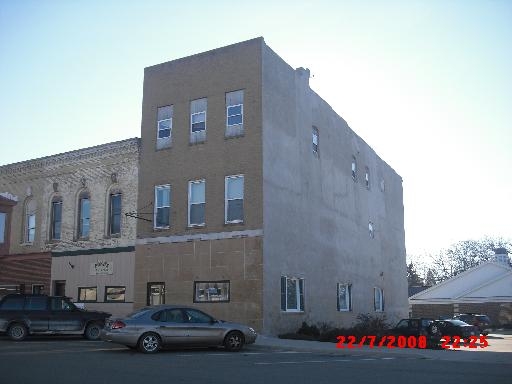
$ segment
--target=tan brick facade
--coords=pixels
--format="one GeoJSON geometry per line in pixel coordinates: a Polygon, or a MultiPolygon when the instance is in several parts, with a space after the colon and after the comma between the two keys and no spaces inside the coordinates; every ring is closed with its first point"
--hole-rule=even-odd
{"type": "Polygon", "coordinates": [[[118,307],[126,307],[126,301],[129,308],[122,308],[118,313],[125,313],[132,309],[133,295],[131,288],[133,281],[133,265],[136,230],[136,220],[123,214],[136,211],[139,139],[131,139],[32,160],[0,167],[0,191],[17,197],[18,203],[12,211],[9,255],[0,260],[4,271],[0,278],[0,285],[16,284],[25,286],[25,291],[29,292],[32,284],[44,285],[43,293],[54,293],[56,281],[65,282],[65,294],[78,301],[78,286],[97,286],[97,303],[87,303],[88,307],[100,307],[116,313],[118,307]],[[97,276],[91,281],[90,264],[99,261],[110,261],[109,250],[116,254],[120,250],[128,251],[123,259],[115,262],[113,273],[117,278],[97,276]],[[89,223],[91,228],[87,237],[79,238],[79,199],[82,193],[87,193],[90,203],[89,223]],[[110,195],[121,193],[120,233],[111,235],[109,231],[110,195]],[[103,306],[96,304],[104,301],[104,290],[106,285],[127,287],[125,304],[103,306]],[[52,204],[60,200],[62,211],[59,236],[52,235],[52,204]],[[28,224],[27,213],[29,209],[33,217],[33,239],[28,236],[28,224]]]}

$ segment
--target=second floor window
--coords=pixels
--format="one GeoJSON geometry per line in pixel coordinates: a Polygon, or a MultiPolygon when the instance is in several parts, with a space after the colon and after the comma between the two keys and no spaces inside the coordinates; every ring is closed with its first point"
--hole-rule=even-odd
{"type": "Polygon", "coordinates": [[[169,228],[170,224],[170,185],[161,185],[155,187],[155,200],[154,223],[154,228],[169,228]]]}
{"type": "Polygon", "coordinates": [[[33,243],[35,239],[36,221],[36,205],[35,200],[31,199],[26,203],[25,222],[25,241],[28,243],[33,243]]]}
{"type": "Polygon", "coordinates": [[[81,193],[79,201],[79,233],[78,231],[79,238],[88,238],[90,231],[90,196],[86,193],[81,193]]]}
{"type": "Polygon", "coordinates": [[[365,185],[368,190],[370,189],[370,172],[368,167],[365,167],[365,185]]]}
{"type": "Polygon", "coordinates": [[[3,212],[0,212],[0,244],[3,244],[5,241],[6,224],[7,218],[7,214],[3,212]]]}
{"type": "Polygon", "coordinates": [[[226,177],[225,182],[225,223],[238,223],[243,222],[244,218],[243,206],[244,196],[244,175],[238,175],[236,176],[230,176],[226,177]]]}
{"type": "Polygon", "coordinates": [[[56,198],[52,201],[51,216],[51,235],[50,233],[51,240],[61,240],[62,214],[62,201],[60,198],[56,198]]]}
{"type": "Polygon", "coordinates": [[[110,196],[109,219],[109,234],[112,235],[120,234],[121,230],[121,201],[122,195],[119,193],[109,195],[110,196]]]}
{"type": "Polygon", "coordinates": [[[198,180],[189,182],[189,207],[188,211],[189,213],[188,218],[189,226],[201,226],[205,224],[205,180],[198,180]]]}

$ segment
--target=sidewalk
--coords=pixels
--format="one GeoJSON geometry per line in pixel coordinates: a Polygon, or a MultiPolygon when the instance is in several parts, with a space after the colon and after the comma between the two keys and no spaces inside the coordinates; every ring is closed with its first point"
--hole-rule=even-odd
{"type": "Polygon", "coordinates": [[[358,356],[377,357],[431,359],[451,361],[468,362],[503,363],[512,364],[512,350],[507,353],[462,348],[458,350],[444,350],[397,348],[376,347],[370,348],[367,344],[360,347],[356,344],[353,349],[345,348],[337,348],[336,343],[300,340],[282,339],[275,337],[263,335],[258,335],[256,342],[251,347],[251,349],[272,349],[282,351],[291,351],[321,353],[345,356],[343,357],[358,356]]]}

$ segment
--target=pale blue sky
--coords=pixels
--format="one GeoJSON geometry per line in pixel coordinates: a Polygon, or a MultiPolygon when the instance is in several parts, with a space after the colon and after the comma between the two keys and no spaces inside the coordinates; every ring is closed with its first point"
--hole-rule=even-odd
{"type": "Polygon", "coordinates": [[[454,242],[488,235],[512,238],[512,1],[322,1],[197,1],[184,3],[180,1],[42,1],[0,0],[0,129],[3,137],[0,154],[0,165],[35,158],[140,135],[143,68],[148,66],[260,36],[264,37],[267,44],[293,67],[308,67],[313,75],[310,84],[387,163],[403,176],[407,253],[433,252],[454,242]]]}

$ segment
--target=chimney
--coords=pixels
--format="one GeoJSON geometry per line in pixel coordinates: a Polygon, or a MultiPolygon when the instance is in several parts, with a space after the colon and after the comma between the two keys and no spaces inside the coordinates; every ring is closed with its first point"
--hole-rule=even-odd
{"type": "Polygon", "coordinates": [[[300,78],[301,78],[305,80],[306,84],[308,84],[309,86],[310,71],[309,69],[301,67],[295,69],[296,73],[300,78]]]}
{"type": "Polygon", "coordinates": [[[500,263],[504,264],[509,265],[509,259],[507,250],[504,248],[496,248],[495,251],[494,262],[500,263]]]}

